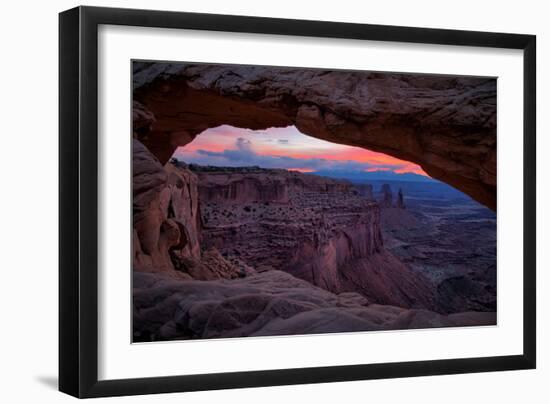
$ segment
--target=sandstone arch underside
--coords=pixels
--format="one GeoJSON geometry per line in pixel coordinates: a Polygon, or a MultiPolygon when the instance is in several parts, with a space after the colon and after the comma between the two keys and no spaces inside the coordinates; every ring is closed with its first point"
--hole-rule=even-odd
{"type": "Polygon", "coordinates": [[[416,163],[429,175],[451,185],[496,211],[496,80],[489,78],[457,77],[437,75],[416,75],[255,66],[133,62],[133,125],[134,135],[164,164],[178,147],[187,144],[206,129],[224,124],[255,130],[293,125],[302,133],[332,142],[362,147],[416,163]]]}

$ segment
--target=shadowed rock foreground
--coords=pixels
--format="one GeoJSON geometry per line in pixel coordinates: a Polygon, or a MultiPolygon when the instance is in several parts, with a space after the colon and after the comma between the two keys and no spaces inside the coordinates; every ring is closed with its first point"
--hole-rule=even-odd
{"type": "Polygon", "coordinates": [[[134,273],[134,341],[141,341],[281,335],[314,334],[323,333],[463,326],[495,324],[496,316],[495,312],[466,312],[448,315],[442,315],[428,310],[408,309],[386,305],[370,304],[364,296],[350,292],[334,294],[298,279],[284,272],[272,270],[239,279],[210,281],[189,281],[177,280],[158,274],[134,273]]]}

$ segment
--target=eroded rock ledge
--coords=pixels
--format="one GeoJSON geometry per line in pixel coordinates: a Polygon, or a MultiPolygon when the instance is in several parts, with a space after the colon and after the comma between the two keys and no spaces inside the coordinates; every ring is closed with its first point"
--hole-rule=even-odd
{"type": "Polygon", "coordinates": [[[311,69],[250,66],[153,63],[134,63],[134,133],[155,155],[164,164],[178,146],[185,145],[206,129],[224,124],[253,129],[294,125],[303,133],[333,142],[363,147],[417,163],[430,175],[459,189],[496,211],[496,80],[485,78],[373,73],[311,69]]]}
{"type": "Polygon", "coordinates": [[[377,303],[409,307],[433,308],[433,294],[428,286],[428,280],[410,270],[384,249],[380,225],[380,210],[378,204],[359,195],[359,191],[350,182],[278,169],[209,167],[192,168],[199,179],[199,192],[203,217],[202,246],[216,248],[226,257],[237,257],[256,269],[281,270],[331,292],[357,292],[377,303]]]}
{"type": "Polygon", "coordinates": [[[163,340],[309,334],[343,332],[444,327],[492,325],[496,323],[496,312],[467,312],[443,315],[428,310],[399,308],[395,306],[372,304],[363,296],[350,292],[335,294],[314,286],[287,273],[273,270],[240,279],[204,282],[191,280],[187,281],[171,279],[162,274],[134,273],[134,342],[163,340]]]}

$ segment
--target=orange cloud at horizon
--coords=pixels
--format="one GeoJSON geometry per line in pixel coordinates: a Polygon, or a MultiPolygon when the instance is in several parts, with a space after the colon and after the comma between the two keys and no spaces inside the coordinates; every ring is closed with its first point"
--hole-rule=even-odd
{"type": "Polygon", "coordinates": [[[316,158],[330,160],[346,160],[374,164],[403,165],[405,164],[414,165],[410,162],[398,159],[389,155],[353,146],[334,144],[335,147],[327,153],[326,150],[319,150],[313,149],[296,151],[291,149],[287,150],[279,148],[262,147],[258,153],[265,155],[269,154],[273,155],[282,152],[284,156],[302,159],[311,158],[316,158]]]}
{"type": "Polygon", "coordinates": [[[314,158],[323,159],[331,161],[353,161],[373,165],[380,165],[384,167],[371,167],[365,170],[366,172],[383,171],[393,171],[400,174],[407,173],[413,173],[429,177],[429,175],[419,166],[413,163],[393,157],[389,155],[352,146],[339,145],[340,149],[328,154],[310,153],[298,153],[293,151],[289,151],[285,153],[278,149],[272,150],[265,148],[258,155],[275,155],[300,159],[305,159],[314,158]]]}
{"type": "Polygon", "coordinates": [[[295,171],[305,173],[309,173],[314,172],[314,170],[310,168],[287,168],[288,171],[295,171]]]}
{"type": "Polygon", "coordinates": [[[425,176],[431,178],[420,166],[409,163],[409,164],[406,168],[402,168],[394,170],[396,173],[401,174],[408,173],[412,173],[425,176]]]}

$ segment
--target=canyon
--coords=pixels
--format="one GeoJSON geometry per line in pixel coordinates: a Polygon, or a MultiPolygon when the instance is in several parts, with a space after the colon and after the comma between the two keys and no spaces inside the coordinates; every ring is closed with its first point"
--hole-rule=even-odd
{"type": "Polygon", "coordinates": [[[482,267],[459,274],[447,274],[438,279],[422,265],[416,265],[427,251],[420,251],[423,244],[404,249],[407,230],[417,236],[428,229],[413,200],[407,198],[407,191],[383,187],[382,192],[375,192],[371,184],[354,184],[348,181],[284,170],[253,167],[216,167],[189,165],[173,159],[163,164],[136,136],[133,141],[133,251],[134,341],[356,331],[495,324],[494,291],[486,291],[492,280],[483,279],[482,267]]]}
{"type": "Polygon", "coordinates": [[[466,310],[485,311],[496,311],[497,306],[496,235],[496,216],[494,212],[474,202],[463,194],[441,183],[430,183],[419,185],[412,183],[399,183],[394,186],[403,190],[405,209],[396,208],[400,204],[398,195],[394,207],[381,209],[381,224],[386,249],[412,270],[426,276],[434,287],[436,304],[439,312],[449,313],[466,310]]]}
{"type": "Polygon", "coordinates": [[[197,174],[203,215],[202,241],[204,246],[216,248],[225,257],[237,257],[254,268],[281,270],[331,292],[357,292],[377,303],[414,307],[433,308],[430,292],[421,276],[411,272],[383,248],[379,207],[377,202],[360,197],[352,184],[344,181],[284,170],[252,168],[237,168],[195,167],[191,169],[197,174]],[[261,190],[269,187],[280,190],[276,195],[254,191],[245,192],[254,188],[261,190]],[[241,193],[250,197],[236,197],[226,190],[240,189],[241,193]],[[221,193],[228,198],[219,198],[221,193]]]}

